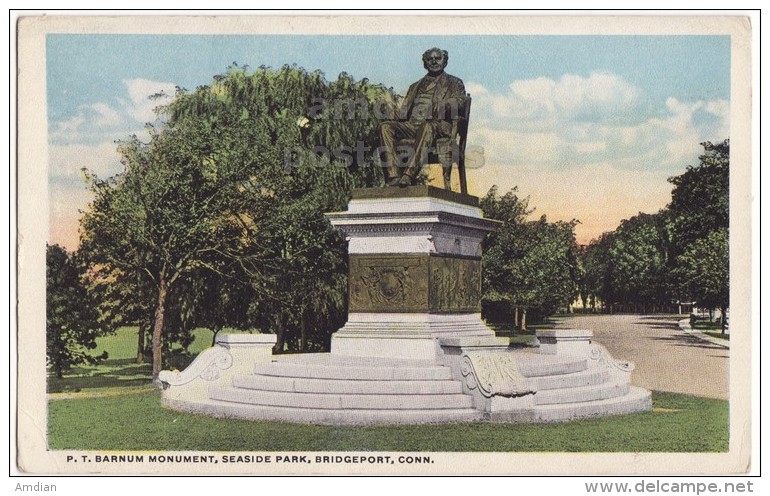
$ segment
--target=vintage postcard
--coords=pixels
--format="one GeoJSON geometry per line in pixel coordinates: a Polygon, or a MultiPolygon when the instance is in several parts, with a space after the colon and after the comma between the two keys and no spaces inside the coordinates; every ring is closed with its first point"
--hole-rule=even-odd
{"type": "Polygon", "coordinates": [[[752,110],[751,21],[741,16],[436,15],[360,16],[20,16],[18,23],[18,311],[17,468],[23,474],[277,474],[746,475],[754,464],[757,343],[752,242],[752,110]]]}

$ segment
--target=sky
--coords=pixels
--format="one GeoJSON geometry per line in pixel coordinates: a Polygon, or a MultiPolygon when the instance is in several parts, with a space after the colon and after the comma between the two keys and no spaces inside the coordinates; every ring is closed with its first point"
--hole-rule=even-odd
{"type": "Polygon", "coordinates": [[[420,55],[434,45],[449,51],[447,72],[462,79],[473,99],[468,140],[473,159],[468,171],[469,193],[482,197],[494,184],[503,193],[517,186],[519,196],[529,196],[534,218],[545,214],[550,221],[578,219],[577,242],[584,243],[616,228],[621,220],[642,212],[654,213],[670,202],[671,184],[666,180],[697,163],[702,141],[722,141],[730,136],[730,36],[432,36],[162,35],[48,34],[46,40],[46,61],[49,165],[49,241],[75,250],[78,245],[78,218],[90,199],[81,169],[86,167],[104,179],[122,170],[115,142],[133,135],[146,136],[145,124],[154,120],[153,108],[171,97],[148,98],[155,94],[173,95],[176,87],[191,89],[208,84],[232,64],[276,67],[289,64],[323,72],[330,81],[342,72],[388,86],[400,94],[424,74],[420,55]]]}

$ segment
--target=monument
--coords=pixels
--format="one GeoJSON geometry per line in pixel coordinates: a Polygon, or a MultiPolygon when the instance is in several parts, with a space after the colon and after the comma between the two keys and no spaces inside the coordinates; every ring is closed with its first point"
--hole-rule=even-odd
{"type": "MultiPolygon", "coordinates": [[[[401,114],[403,121],[387,121],[381,125],[381,139],[387,155],[387,187],[354,190],[346,211],[326,214],[328,219],[348,240],[349,268],[349,310],[347,323],[332,336],[331,352],[272,356],[275,335],[223,334],[183,372],[162,372],[163,403],[169,407],[213,416],[326,424],[423,423],[478,421],[514,421],[549,422],[650,410],[650,392],[630,385],[633,364],[614,360],[603,347],[593,342],[590,330],[549,330],[538,333],[539,348],[511,348],[507,338],[498,338],[481,318],[482,239],[498,222],[484,218],[477,198],[466,193],[461,153],[453,155],[461,175],[461,193],[447,189],[412,184],[439,139],[457,143],[459,125],[467,122],[467,112],[441,113],[439,109],[462,109],[467,100],[462,81],[443,72],[449,55],[435,47],[422,56],[428,75],[410,87],[401,114]],[[396,166],[395,150],[403,139],[415,144],[414,153],[396,166]]],[[[456,150],[463,151],[465,136],[456,150]]]]}

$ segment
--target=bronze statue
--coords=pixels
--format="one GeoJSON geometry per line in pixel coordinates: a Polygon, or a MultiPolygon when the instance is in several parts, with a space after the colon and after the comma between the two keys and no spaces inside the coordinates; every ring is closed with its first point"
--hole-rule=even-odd
{"type": "MultiPolygon", "coordinates": [[[[411,185],[431,152],[435,152],[436,140],[444,138],[454,139],[457,128],[456,121],[460,118],[466,95],[463,80],[443,72],[449,60],[447,51],[432,47],[422,55],[424,67],[429,72],[420,80],[411,85],[400,108],[398,119],[383,122],[380,126],[381,148],[384,152],[381,158],[384,167],[386,186],[398,186],[405,187],[411,185]],[[405,160],[398,156],[399,151],[407,155],[405,160]]],[[[445,172],[445,182],[449,178],[445,172]]]]}

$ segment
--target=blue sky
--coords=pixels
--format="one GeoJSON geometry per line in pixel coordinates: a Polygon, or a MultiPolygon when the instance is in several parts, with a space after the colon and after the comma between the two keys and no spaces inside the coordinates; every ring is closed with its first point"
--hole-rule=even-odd
{"type": "Polygon", "coordinates": [[[79,171],[83,165],[106,177],[121,170],[113,141],[142,131],[156,103],[146,97],[161,90],[171,94],[175,85],[191,89],[209,82],[234,62],[252,67],[296,64],[310,70],[321,69],[329,80],[343,72],[389,86],[402,95],[410,83],[424,75],[419,55],[428,47],[438,46],[449,51],[448,72],[462,78],[474,99],[468,144],[483,151],[483,167],[468,172],[472,193],[483,194],[494,183],[504,191],[516,185],[524,196],[529,195],[537,215],[546,214],[551,220],[579,218],[578,239],[584,242],[616,226],[620,220],[642,211],[653,212],[666,205],[671,189],[666,180],[697,161],[700,141],[729,138],[730,38],[726,36],[252,36],[48,34],[46,46],[47,93],[49,128],[50,241],[76,248],[78,211],[89,201],[79,171]]]}

